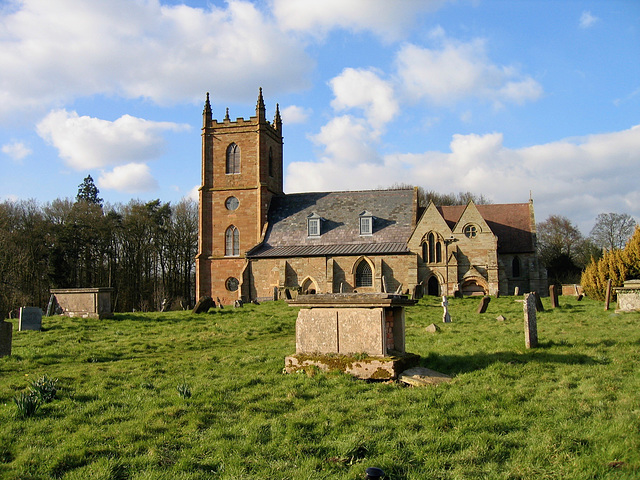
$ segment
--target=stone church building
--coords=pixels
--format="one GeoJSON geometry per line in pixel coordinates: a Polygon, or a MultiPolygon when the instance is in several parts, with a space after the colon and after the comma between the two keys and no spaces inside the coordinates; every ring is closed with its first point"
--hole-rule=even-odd
{"type": "Polygon", "coordinates": [[[509,204],[437,206],[432,203],[425,207],[419,205],[417,188],[409,189],[283,194],[283,149],[282,122],[278,106],[272,122],[267,121],[264,100],[260,89],[254,117],[230,120],[228,110],[222,122],[213,119],[208,93],[203,114],[202,143],[202,184],[199,190],[199,240],[196,261],[196,297],[208,295],[227,304],[241,298],[246,301],[284,296],[288,292],[336,293],[341,292],[407,292],[417,297],[424,295],[448,295],[513,294],[516,287],[522,292],[546,290],[546,274],[537,257],[533,202],[509,204]]]}

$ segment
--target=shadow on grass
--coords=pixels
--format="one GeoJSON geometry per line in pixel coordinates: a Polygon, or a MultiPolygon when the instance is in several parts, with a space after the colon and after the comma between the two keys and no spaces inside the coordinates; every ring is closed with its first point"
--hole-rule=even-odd
{"type": "Polygon", "coordinates": [[[539,364],[554,363],[569,365],[595,365],[603,363],[592,357],[582,354],[562,354],[545,351],[550,345],[541,344],[539,348],[533,349],[528,353],[506,352],[480,353],[469,355],[444,355],[432,353],[421,359],[421,365],[446,374],[453,374],[466,373],[487,368],[495,364],[514,365],[521,365],[531,363],[539,364]]]}

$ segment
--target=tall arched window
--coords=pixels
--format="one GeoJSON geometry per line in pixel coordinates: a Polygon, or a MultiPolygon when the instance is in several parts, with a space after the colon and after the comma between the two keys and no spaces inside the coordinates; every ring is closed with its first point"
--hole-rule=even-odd
{"type": "Polygon", "coordinates": [[[431,263],[435,261],[435,237],[433,233],[431,231],[428,236],[428,259],[429,263],[431,263]]]}
{"type": "Polygon", "coordinates": [[[428,263],[428,244],[425,242],[423,242],[422,245],[422,252],[423,262],[428,263]]]}
{"type": "Polygon", "coordinates": [[[438,263],[442,262],[442,244],[439,240],[436,244],[435,261],[438,263]]]}
{"type": "Polygon", "coordinates": [[[239,256],[239,232],[237,228],[232,225],[226,230],[225,237],[225,256],[239,256]]]}
{"type": "Polygon", "coordinates": [[[373,279],[372,271],[371,267],[367,261],[363,259],[359,263],[356,268],[355,277],[355,287],[371,287],[373,284],[372,278],[373,279]]]}
{"type": "Polygon", "coordinates": [[[517,256],[513,258],[512,263],[512,276],[515,277],[520,277],[521,274],[520,269],[521,271],[521,266],[519,258],[517,256]]]}
{"type": "Polygon", "coordinates": [[[226,174],[240,174],[240,149],[238,145],[232,142],[227,148],[226,157],[226,174]]]}
{"type": "Polygon", "coordinates": [[[274,177],[273,153],[271,146],[269,149],[268,164],[268,173],[270,177],[274,177]]]}

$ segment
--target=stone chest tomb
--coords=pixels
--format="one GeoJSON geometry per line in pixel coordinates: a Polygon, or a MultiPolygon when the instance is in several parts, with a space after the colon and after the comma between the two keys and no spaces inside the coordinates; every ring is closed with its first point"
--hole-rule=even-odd
{"type": "Polygon", "coordinates": [[[615,292],[617,296],[617,302],[618,306],[617,311],[640,311],[640,280],[628,280],[624,282],[624,286],[615,288],[615,292]]]}
{"type": "Polygon", "coordinates": [[[296,321],[296,354],[285,358],[285,371],[291,372],[313,365],[325,370],[337,368],[360,378],[395,378],[400,371],[417,362],[418,357],[405,352],[405,307],[417,303],[406,296],[382,293],[378,294],[364,294],[351,293],[347,294],[302,295],[295,300],[288,301],[289,305],[302,307],[296,321]]]}
{"type": "Polygon", "coordinates": [[[98,287],[95,288],[50,289],[50,293],[55,296],[58,304],[62,309],[64,315],[72,317],[93,318],[108,318],[113,317],[111,301],[111,296],[113,288],[106,287],[98,287]]]}

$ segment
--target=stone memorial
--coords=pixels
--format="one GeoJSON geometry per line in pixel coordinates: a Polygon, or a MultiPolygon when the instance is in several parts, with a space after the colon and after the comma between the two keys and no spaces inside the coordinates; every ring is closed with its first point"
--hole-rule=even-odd
{"type": "Polygon", "coordinates": [[[529,294],[525,294],[523,304],[524,318],[524,322],[525,344],[526,348],[535,348],[538,346],[537,327],[537,320],[536,313],[537,309],[536,304],[536,299],[534,293],[529,294]]]}
{"type": "Polygon", "coordinates": [[[610,300],[611,299],[612,283],[611,279],[608,279],[607,284],[605,298],[604,310],[606,311],[609,310],[610,300]]]}
{"type": "Polygon", "coordinates": [[[442,298],[442,302],[441,304],[443,308],[443,323],[449,323],[451,322],[451,318],[448,309],[448,302],[447,297],[443,295],[442,298]]]}
{"type": "Polygon", "coordinates": [[[7,356],[11,355],[12,341],[12,331],[13,327],[12,323],[0,320],[0,357],[7,356]]]}
{"type": "Polygon", "coordinates": [[[519,296],[520,292],[519,291],[519,286],[516,286],[514,290],[514,296],[519,296]]]}
{"type": "Polygon", "coordinates": [[[530,293],[534,296],[536,309],[539,313],[540,312],[544,311],[544,307],[542,303],[540,295],[536,292],[532,292],[530,293]]]}
{"type": "Polygon", "coordinates": [[[616,312],[623,312],[640,311],[640,280],[628,280],[624,282],[624,286],[615,288],[615,292],[617,296],[617,307],[616,312]]]}
{"type": "Polygon", "coordinates": [[[208,312],[210,308],[215,308],[215,303],[211,297],[207,296],[202,296],[198,301],[194,307],[192,311],[193,314],[199,314],[208,312]]]}
{"type": "Polygon", "coordinates": [[[557,290],[556,285],[550,285],[549,288],[549,292],[551,303],[551,308],[556,309],[554,308],[558,308],[559,304],[558,298],[558,294],[557,290]]]}
{"type": "Polygon", "coordinates": [[[404,308],[417,302],[403,295],[380,293],[349,293],[339,294],[299,295],[296,300],[288,301],[289,305],[301,307],[296,322],[296,354],[285,358],[285,372],[291,373],[312,365],[324,370],[339,369],[359,378],[370,379],[393,379],[402,371],[418,361],[419,357],[405,352],[405,321],[404,308]]]}
{"type": "Polygon", "coordinates": [[[30,330],[35,330],[39,331],[42,327],[42,310],[37,307],[21,307],[19,317],[19,331],[30,330]]]}
{"type": "Polygon", "coordinates": [[[491,297],[487,295],[486,295],[484,296],[483,296],[479,305],[476,313],[481,314],[485,313],[488,307],[491,297]]]}
{"type": "Polygon", "coordinates": [[[426,331],[429,333],[437,333],[440,329],[436,324],[432,323],[426,327],[426,331]]]}
{"type": "Polygon", "coordinates": [[[58,304],[62,310],[62,314],[70,317],[91,318],[109,318],[113,317],[111,299],[111,295],[114,289],[109,287],[97,287],[95,288],[50,289],[50,293],[54,295],[58,304]]]}

